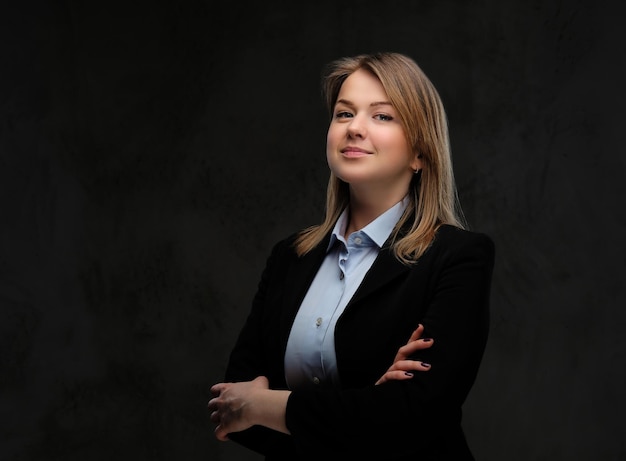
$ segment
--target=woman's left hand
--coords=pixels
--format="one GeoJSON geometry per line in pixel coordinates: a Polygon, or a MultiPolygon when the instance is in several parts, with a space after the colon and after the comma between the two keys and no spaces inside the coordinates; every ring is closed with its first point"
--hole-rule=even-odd
{"type": "Polygon", "coordinates": [[[215,429],[215,434],[218,439],[224,441],[228,440],[228,433],[233,432],[238,432],[248,428],[255,424],[253,420],[253,407],[254,393],[269,389],[269,384],[267,378],[263,376],[260,376],[251,381],[243,382],[219,383],[214,385],[210,388],[213,397],[208,404],[208,408],[211,412],[210,420],[218,426],[215,429]]]}
{"type": "Polygon", "coordinates": [[[432,338],[426,338],[420,339],[424,329],[423,325],[419,324],[417,329],[415,329],[405,346],[400,347],[394,359],[394,361],[387,371],[375,384],[378,385],[391,380],[405,380],[413,377],[412,371],[428,371],[430,368],[430,364],[424,362],[408,359],[414,352],[431,347],[433,343],[432,338]]]}

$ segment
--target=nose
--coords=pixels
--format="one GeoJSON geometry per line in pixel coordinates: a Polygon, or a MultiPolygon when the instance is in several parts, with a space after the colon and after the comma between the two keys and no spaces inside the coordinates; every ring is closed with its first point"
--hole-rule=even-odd
{"type": "Polygon", "coordinates": [[[354,116],[351,120],[347,128],[347,133],[349,137],[354,138],[365,138],[366,130],[364,122],[359,116],[354,116]]]}

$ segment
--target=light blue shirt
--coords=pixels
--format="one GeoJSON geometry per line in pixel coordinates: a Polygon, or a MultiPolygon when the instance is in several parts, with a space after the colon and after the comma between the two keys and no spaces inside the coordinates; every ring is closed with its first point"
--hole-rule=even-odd
{"type": "Polygon", "coordinates": [[[362,281],[394,227],[402,215],[408,203],[406,198],[389,209],[362,229],[349,235],[347,241],[344,237],[348,216],[348,209],[344,210],[335,225],[330,238],[326,256],[304,298],[294,321],[287,344],[284,363],[287,383],[290,389],[317,388],[321,386],[337,386],[339,382],[335,353],[334,334],[336,322],[362,281]]]}

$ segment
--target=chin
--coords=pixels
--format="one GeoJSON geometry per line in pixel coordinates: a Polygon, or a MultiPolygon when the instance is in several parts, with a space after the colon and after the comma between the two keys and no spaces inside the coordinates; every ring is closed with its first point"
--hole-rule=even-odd
{"type": "Polygon", "coordinates": [[[349,184],[355,184],[371,182],[375,178],[372,174],[358,173],[351,172],[347,173],[339,174],[335,173],[336,176],[343,181],[349,184]]]}

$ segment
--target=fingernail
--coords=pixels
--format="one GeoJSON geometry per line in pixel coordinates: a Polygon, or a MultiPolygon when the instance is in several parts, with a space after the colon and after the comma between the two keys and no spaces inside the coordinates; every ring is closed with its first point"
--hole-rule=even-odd
{"type": "Polygon", "coordinates": [[[407,372],[405,372],[405,375],[409,377],[413,377],[413,373],[407,372]]]}
{"type": "Polygon", "coordinates": [[[427,363],[423,362],[421,362],[421,365],[427,368],[429,368],[431,365],[427,363]]]}
{"type": "Polygon", "coordinates": [[[430,338],[423,338],[422,341],[425,342],[429,342],[433,340],[430,338]]]}

